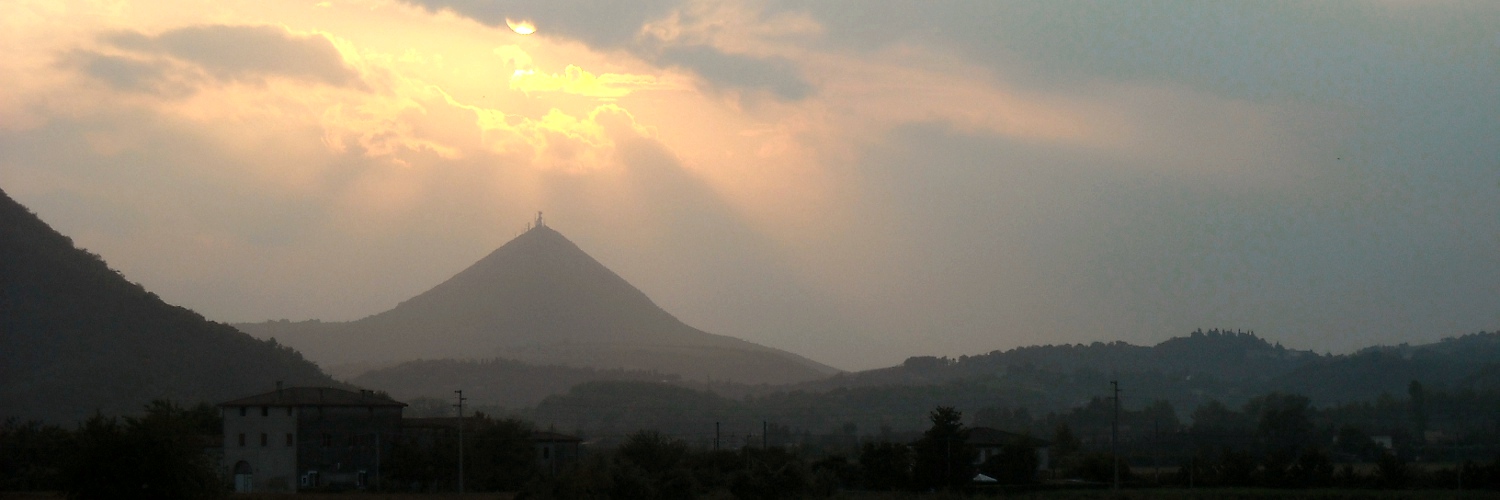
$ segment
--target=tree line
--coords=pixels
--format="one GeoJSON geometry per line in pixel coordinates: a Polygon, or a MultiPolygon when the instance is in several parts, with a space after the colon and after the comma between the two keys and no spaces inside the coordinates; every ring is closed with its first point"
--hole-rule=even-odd
{"type": "MultiPolygon", "coordinates": [[[[1458,445],[1457,451],[1490,453],[1488,458],[1450,454],[1433,433],[1416,432],[1431,424],[1430,403],[1453,396],[1413,383],[1404,402],[1406,437],[1394,440],[1382,427],[1361,428],[1356,417],[1399,400],[1316,409],[1305,396],[1282,393],[1260,395],[1238,408],[1210,402],[1195,409],[1188,424],[1176,420],[1176,413],[1165,401],[1120,411],[1121,439],[1113,446],[1093,429],[1113,419],[1113,405],[1102,399],[1066,412],[1033,419],[1024,409],[984,409],[967,418],[957,407],[939,406],[928,413],[923,432],[860,435],[852,426],[827,436],[855,437],[850,440],[820,440],[785,425],[765,424],[762,438],[710,447],[657,430],[633,430],[614,446],[590,448],[579,461],[553,471],[539,468],[530,436],[535,427],[528,421],[477,414],[466,422],[465,483],[470,491],[518,491],[527,498],[688,498],[706,496],[745,498],[827,497],[841,491],[928,491],[985,488],[972,482],[981,473],[1007,488],[1050,488],[1062,485],[1105,485],[1118,474],[1128,487],[1411,488],[1500,490],[1500,456],[1492,444],[1458,445]],[[1025,435],[982,460],[969,437],[975,425],[993,426],[1025,435]],[[1051,465],[1040,471],[1039,446],[1047,448],[1051,465]],[[1143,422],[1152,422],[1152,432],[1141,431],[1143,422]]],[[[139,418],[96,415],[72,428],[11,419],[0,426],[0,491],[63,491],[71,498],[210,498],[226,494],[231,488],[210,451],[223,439],[219,410],[206,404],[185,408],[167,401],[152,401],[139,418]]],[[[456,489],[457,436],[441,432],[425,437],[405,435],[388,458],[379,489],[391,491],[451,491],[456,489]]]]}

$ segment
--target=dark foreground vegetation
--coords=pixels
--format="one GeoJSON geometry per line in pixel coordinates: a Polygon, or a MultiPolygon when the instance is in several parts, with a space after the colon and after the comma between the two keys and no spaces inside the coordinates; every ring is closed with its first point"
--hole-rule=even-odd
{"type": "Polygon", "coordinates": [[[0,190],[0,418],[14,417],[52,422],[78,422],[101,410],[108,415],[132,414],[142,403],[164,395],[182,401],[220,401],[261,390],[271,381],[281,380],[293,385],[341,386],[297,352],[273,341],[259,341],[227,325],[211,322],[192,310],[165,303],[158,296],[109,267],[101,257],[78,247],[0,190]]]}
{"type": "MultiPolygon", "coordinates": [[[[1349,428],[1341,429],[1337,445],[1325,445],[1301,396],[1273,394],[1255,399],[1241,411],[1222,409],[1216,418],[1203,409],[1194,414],[1204,423],[1249,419],[1253,439],[1243,442],[1205,440],[1193,444],[1192,453],[1150,466],[1137,457],[1115,456],[1080,442],[1065,423],[1050,436],[1051,468],[1039,471],[1038,440],[1019,439],[980,463],[960,410],[942,406],[928,413],[929,428],[909,441],[866,440],[842,452],[793,446],[698,447],[657,431],[635,431],[611,449],[592,449],[579,462],[552,472],[538,467],[529,441],[530,423],[481,416],[471,422],[465,444],[467,489],[488,498],[504,497],[550,499],[597,498],[659,499],[676,498],[947,498],[997,496],[1044,499],[1097,498],[1479,498],[1500,493],[1500,458],[1446,462],[1414,457],[1410,450],[1390,450],[1349,428]],[[975,484],[975,473],[998,479],[995,483],[975,484]],[[1122,491],[1111,490],[1118,462],[1122,491]]],[[[92,417],[72,429],[10,420],[0,427],[0,492],[49,491],[72,498],[209,498],[227,495],[230,488],[213,455],[222,422],[216,409],[206,404],[187,409],[162,400],[146,406],[143,417],[92,417]]],[[[401,446],[390,458],[379,488],[341,494],[367,498],[447,498],[455,488],[457,442],[401,446]]]]}
{"type": "Polygon", "coordinates": [[[0,491],[60,491],[70,498],[90,499],[119,498],[129,499],[204,498],[218,496],[227,489],[214,456],[205,452],[219,437],[221,422],[218,409],[205,404],[185,409],[166,401],[155,401],[146,406],[144,416],[119,418],[95,415],[71,430],[35,422],[21,423],[11,419],[0,426],[0,491]]]}

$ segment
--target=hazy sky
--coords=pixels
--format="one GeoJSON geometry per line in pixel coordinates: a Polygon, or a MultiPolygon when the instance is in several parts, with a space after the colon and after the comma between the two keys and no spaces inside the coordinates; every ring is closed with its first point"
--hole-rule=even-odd
{"type": "Polygon", "coordinates": [[[894,364],[911,355],[975,354],[1022,345],[1120,340],[1149,344],[1202,327],[1250,330],[1293,347],[1341,352],[1373,343],[1421,342],[1500,327],[1500,1],[1230,2],[515,1],[446,0],[3,2],[0,17],[0,187],[64,233],[164,299],[222,321],[363,318],[432,287],[517,235],[540,209],[554,227],[692,326],[794,351],[848,370],[894,364]]]}

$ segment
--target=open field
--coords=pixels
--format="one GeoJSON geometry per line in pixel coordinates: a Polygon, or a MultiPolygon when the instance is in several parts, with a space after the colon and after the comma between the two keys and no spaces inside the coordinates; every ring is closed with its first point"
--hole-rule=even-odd
{"type": "Polygon", "coordinates": [[[1221,489],[1146,489],[1115,492],[1107,490],[1066,490],[1019,492],[987,491],[964,494],[846,492],[833,497],[851,500],[928,500],[974,498],[997,498],[1031,500],[1302,500],[1348,500],[1489,499],[1498,497],[1494,491],[1409,490],[1393,491],[1337,489],[1299,490],[1251,489],[1225,488],[1221,489]]]}
{"type": "MultiPolygon", "coordinates": [[[[1064,490],[1021,492],[1008,492],[1000,490],[980,491],[963,494],[943,493],[875,492],[841,492],[831,498],[847,500],[938,500],[972,498],[999,498],[1029,500],[1316,500],[1420,500],[1435,499],[1473,500],[1497,498],[1495,491],[1411,490],[1391,491],[1338,489],[1292,490],[1225,488],[1221,489],[1145,489],[1116,492],[1105,490],[1064,490]]],[[[274,494],[229,495],[230,499],[257,500],[282,500],[292,498],[303,500],[509,500],[515,497],[514,493],[472,493],[461,495],[454,493],[378,493],[348,492],[344,493],[304,493],[293,496],[274,494]]],[[[0,499],[13,500],[49,500],[65,498],[60,493],[44,492],[0,492],[0,499]]]]}

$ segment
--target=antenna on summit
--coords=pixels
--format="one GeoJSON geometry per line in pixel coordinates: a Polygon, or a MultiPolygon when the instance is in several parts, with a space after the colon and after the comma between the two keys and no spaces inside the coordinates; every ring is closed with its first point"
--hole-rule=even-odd
{"type": "Polygon", "coordinates": [[[545,226],[543,219],[542,212],[538,210],[537,214],[536,219],[534,223],[534,227],[540,228],[545,226]]]}

